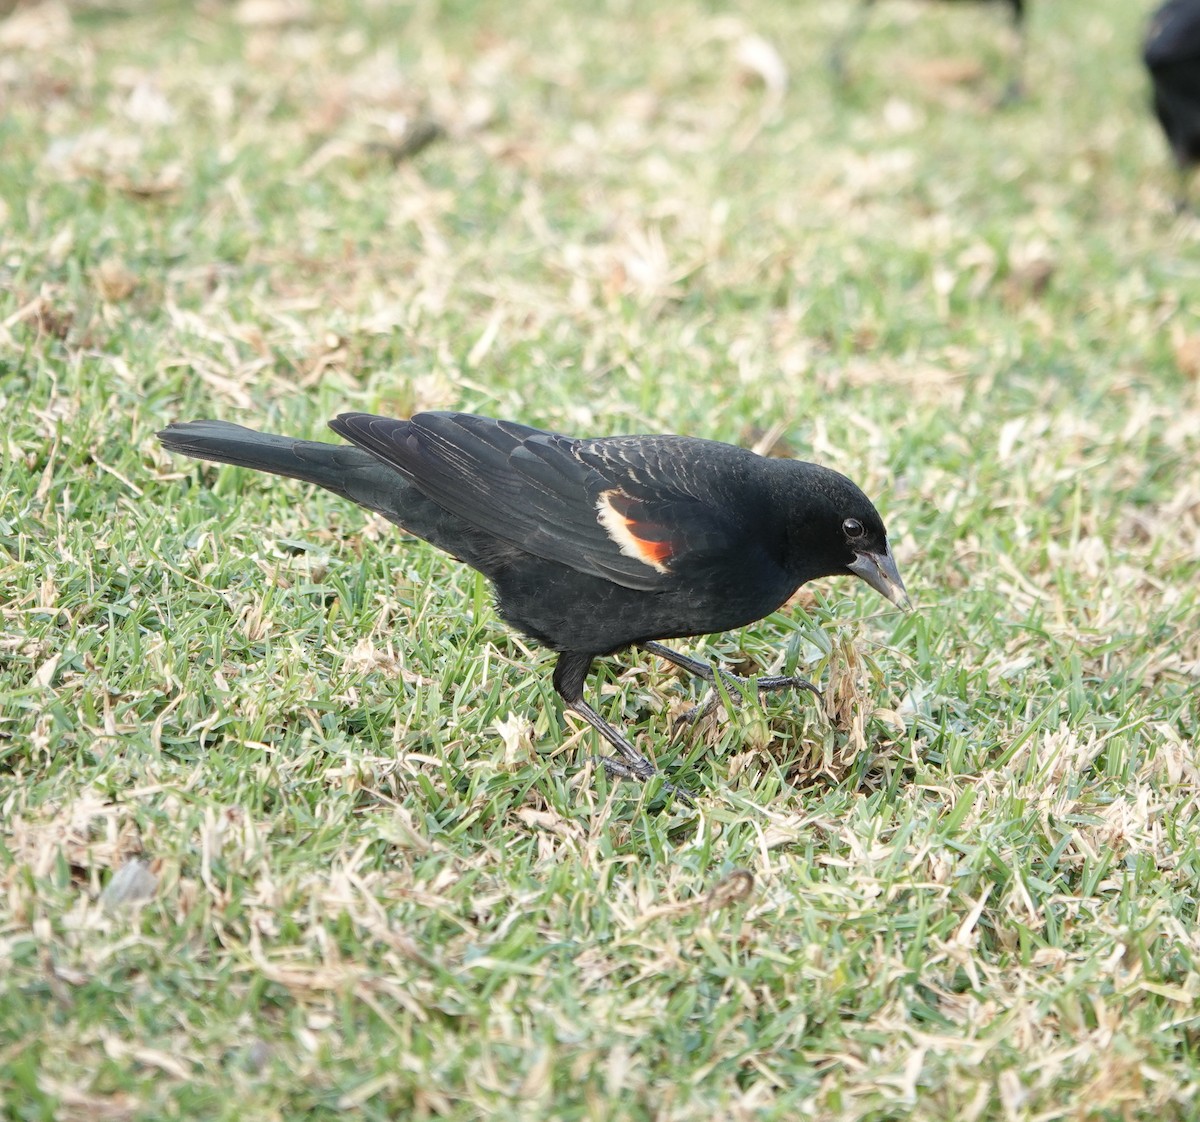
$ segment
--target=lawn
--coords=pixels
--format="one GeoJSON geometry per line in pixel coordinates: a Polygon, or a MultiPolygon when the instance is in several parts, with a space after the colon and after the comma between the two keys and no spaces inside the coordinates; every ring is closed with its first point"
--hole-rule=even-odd
{"type": "Polygon", "coordinates": [[[824,64],[849,4],[776,3],[300,0],[141,4],[4,4],[0,40],[0,393],[7,418],[0,489],[0,1119],[313,1119],[1184,1119],[1200,1110],[1200,760],[1200,218],[1173,213],[1174,179],[1138,56],[1148,4],[1031,2],[1025,100],[997,111],[1012,52],[1002,5],[880,3],[838,87],[824,64]],[[696,809],[603,776],[592,730],[562,712],[550,684],[551,658],[502,625],[482,578],[364,511],[299,483],[167,456],[153,436],[168,421],[211,416],[319,440],[335,412],[461,408],[578,434],[678,431],[819,461],[851,475],[878,503],[917,611],[904,616],[859,581],[819,580],[757,626],[681,646],[742,672],[803,672],[824,694],[746,699],[689,730],[675,720],[704,689],[643,652],[601,661],[588,696],[699,799],[696,809]]]}

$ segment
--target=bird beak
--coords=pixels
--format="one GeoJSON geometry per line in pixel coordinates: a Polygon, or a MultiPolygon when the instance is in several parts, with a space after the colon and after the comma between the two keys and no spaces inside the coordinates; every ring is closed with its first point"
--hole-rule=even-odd
{"type": "Polygon", "coordinates": [[[849,564],[848,568],[886,598],[903,610],[911,610],[911,604],[890,549],[885,547],[883,553],[865,552],[857,553],[854,561],[849,564]]]}

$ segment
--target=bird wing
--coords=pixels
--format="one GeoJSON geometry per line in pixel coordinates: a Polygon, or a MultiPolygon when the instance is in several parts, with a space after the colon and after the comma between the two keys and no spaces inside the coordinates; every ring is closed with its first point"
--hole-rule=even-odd
{"type": "Polygon", "coordinates": [[[742,507],[735,501],[721,503],[709,477],[694,471],[699,449],[718,449],[717,457],[753,455],[731,446],[680,437],[634,437],[580,440],[505,421],[459,413],[420,413],[406,421],[365,414],[343,414],[330,424],[335,431],[396,469],[439,505],[476,527],[527,552],[637,590],[669,588],[679,567],[704,555],[734,547],[745,535],[742,507]]]}

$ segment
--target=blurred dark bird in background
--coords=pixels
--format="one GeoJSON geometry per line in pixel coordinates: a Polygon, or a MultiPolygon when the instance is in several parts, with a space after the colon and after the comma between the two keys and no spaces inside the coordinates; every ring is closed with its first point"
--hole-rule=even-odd
{"type": "Polygon", "coordinates": [[[1188,205],[1188,182],[1192,169],[1200,160],[1200,0],[1167,0],[1152,16],[1143,49],[1143,59],[1150,73],[1153,85],[1153,107],[1168,140],[1179,175],[1177,209],[1182,212],[1188,205]]]}
{"type": "MultiPolygon", "coordinates": [[[[835,471],[811,463],[765,457],[727,443],[664,434],[580,440],[518,424],[469,414],[430,412],[399,420],[359,413],[343,414],[329,424],[350,446],[268,435],[227,422],[204,420],[173,424],[157,435],[174,452],[305,480],[372,510],[483,573],[494,585],[499,613],[509,624],[558,653],[552,684],[567,706],[594,727],[619,753],[602,761],[611,775],[645,782],[656,774],[655,766],[583,699],[584,683],[594,659],[636,645],[706,680],[741,681],[656,641],[740,628],[778,609],[805,581],[840,574],[857,576],[901,608],[909,605],[880,516],[858,486],[835,471]]],[[[814,686],[791,675],[756,679],[760,691],[814,686]]],[[[687,792],[665,785],[687,801],[687,792]]]]}
{"type": "MultiPolygon", "coordinates": [[[[877,0],[857,0],[856,8],[850,20],[837,39],[830,53],[829,64],[837,82],[844,83],[847,79],[846,57],[852,45],[864,32],[871,12],[876,5],[877,0]]],[[[1010,77],[1000,101],[1002,105],[1018,100],[1022,96],[1024,59],[1026,47],[1026,0],[998,0],[1011,8],[1012,24],[1017,39],[1010,77]]],[[[947,0],[947,2],[959,2],[959,0],[947,0]]]]}

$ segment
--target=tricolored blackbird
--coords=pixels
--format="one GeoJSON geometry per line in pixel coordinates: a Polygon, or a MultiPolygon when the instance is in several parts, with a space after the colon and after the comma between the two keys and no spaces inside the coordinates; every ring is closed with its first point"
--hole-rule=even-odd
{"type": "Polygon", "coordinates": [[[1143,50],[1143,58],[1152,78],[1154,110],[1168,139],[1180,176],[1177,208],[1182,211],[1187,206],[1187,178],[1191,168],[1200,161],[1200,0],[1168,0],[1152,16],[1143,50]]]}
{"type": "MultiPolygon", "coordinates": [[[[427,412],[402,421],[357,412],[340,415],[329,426],[352,445],[334,445],[262,433],[211,419],[172,424],[157,435],[168,450],[312,482],[383,516],[485,574],[494,586],[500,615],[512,626],[559,654],[552,681],[566,705],[592,725],[619,753],[603,761],[612,775],[644,781],[656,773],[653,765],[583,699],[584,682],[594,658],[637,645],[711,681],[710,666],[657,642],[742,627],[780,607],[805,581],[840,574],[855,574],[902,608],[909,604],[882,521],[871,501],[846,476],[814,464],[762,456],[725,443],[668,434],[578,439],[510,422],[461,413],[427,412]]],[[[790,676],[758,679],[760,690],[810,684],[790,676]]]]}

